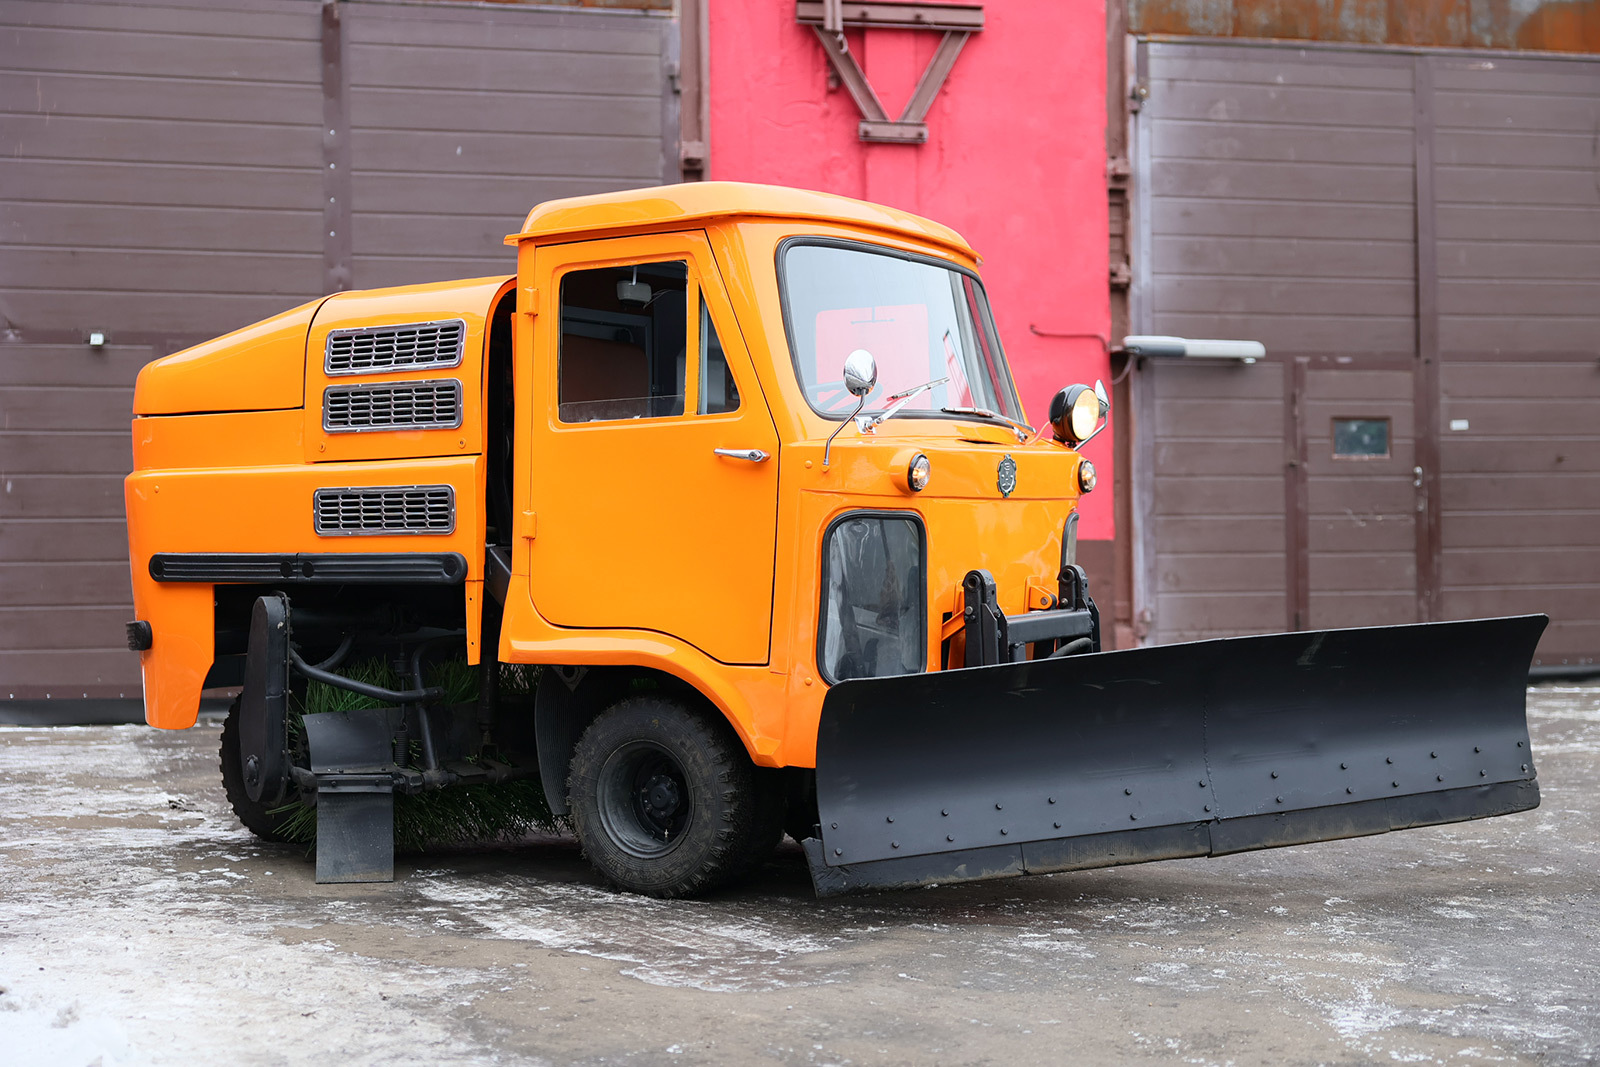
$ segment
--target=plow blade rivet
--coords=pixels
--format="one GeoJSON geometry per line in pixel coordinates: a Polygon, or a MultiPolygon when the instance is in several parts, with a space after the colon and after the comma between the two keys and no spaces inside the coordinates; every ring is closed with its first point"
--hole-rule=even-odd
{"type": "Polygon", "coordinates": [[[1517,746],[1520,750],[1520,748],[1524,747],[1524,742],[1519,740],[1517,743],[1517,746]]]}
{"type": "Polygon", "coordinates": [[[1527,764],[1521,764],[1520,768],[1522,772],[1526,773],[1529,769],[1527,764]]]}
{"type": "Polygon", "coordinates": [[[1131,796],[1132,792],[1131,788],[1125,788],[1124,791],[1125,795],[1131,796]]]}
{"type": "Polygon", "coordinates": [[[1198,782],[1198,786],[1203,789],[1206,788],[1206,782],[1202,780],[1198,782]]]}
{"type": "Polygon", "coordinates": [[[843,852],[842,848],[835,848],[834,853],[837,856],[842,856],[842,852],[843,852]]]}
{"type": "Polygon", "coordinates": [[[1347,786],[1345,792],[1348,794],[1353,794],[1353,788],[1347,786]]]}
{"type": "Polygon", "coordinates": [[[836,822],[831,823],[831,828],[837,830],[838,828],[838,823],[836,822]]]}
{"type": "MultiPolygon", "coordinates": [[[[1054,822],[1054,828],[1059,829],[1061,828],[1061,822],[1054,822]]],[[[951,837],[950,840],[954,840],[951,837]]]]}
{"type": "Polygon", "coordinates": [[[1004,836],[1008,835],[1008,829],[1004,828],[1000,828],[1000,835],[1004,836]]]}
{"type": "Polygon", "coordinates": [[[1486,777],[1487,772],[1483,769],[1480,769],[1480,777],[1486,777]]]}
{"type": "Polygon", "coordinates": [[[1393,788],[1397,788],[1400,786],[1399,785],[1398,781],[1392,781],[1392,784],[1391,782],[1393,788]]]}
{"type": "Polygon", "coordinates": [[[948,809],[941,809],[941,815],[947,817],[950,815],[948,809]]]}
{"type": "Polygon", "coordinates": [[[1386,757],[1386,764],[1393,764],[1393,759],[1389,757],[1386,757]]]}
{"type": "Polygon", "coordinates": [[[1270,772],[1270,777],[1273,779],[1277,779],[1279,776],[1277,771],[1270,772]]]}
{"type": "Polygon", "coordinates": [[[947,835],[946,839],[948,843],[949,842],[953,842],[955,840],[953,835],[947,835]]]}
{"type": "Polygon", "coordinates": [[[1282,795],[1275,797],[1276,803],[1282,804],[1284,802],[1282,795]]]}
{"type": "Polygon", "coordinates": [[[995,805],[996,810],[1003,810],[1003,805],[997,802],[995,805]]]}
{"type": "Polygon", "coordinates": [[[897,841],[891,841],[891,847],[897,850],[900,846],[900,843],[897,841]]]}
{"type": "Polygon", "coordinates": [[[1436,775],[1436,781],[1441,782],[1444,780],[1442,775],[1436,775]]]}
{"type": "Polygon", "coordinates": [[[1055,797],[1048,797],[1047,800],[1049,804],[1054,804],[1057,802],[1055,797]]]}
{"type": "Polygon", "coordinates": [[[1204,812],[1211,812],[1211,806],[1208,804],[1204,806],[1204,812]]]}
{"type": "Polygon", "coordinates": [[[886,822],[891,824],[895,821],[893,816],[887,816],[886,822]]]}
{"type": "Polygon", "coordinates": [[[1137,814],[1130,813],[1130,820],[1136,821],[1138,817],[1137,814]]]}
{"type": "Polygon", "coordinates": [[[1474,746],[1474,753],[1481,753],[1481,747],[1477,746],[1474,746]]]}
{"type": "Polygon", "coordinates": [[[1436,751],[1432,751],[1429,756],[1432,758],[1438,758],[1438,755],[1436,751]]]}
{"type": "Polygon", "coordinates": [[[1348,768],[1347,763],[1341,762],[1340,767],[1341,770],[1347,770],[1348,768]]]}

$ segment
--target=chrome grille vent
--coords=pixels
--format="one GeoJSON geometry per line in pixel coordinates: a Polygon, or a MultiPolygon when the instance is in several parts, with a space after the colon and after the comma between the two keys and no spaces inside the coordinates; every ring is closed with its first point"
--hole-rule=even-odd
{"type": "Polygon", "coordinates": [[[323,429],[329,432],[354,432],[457,428],[462,424],[462,385],[457,379],[442,379],[327,387],[323,400],[323,429]]]}
{"type": "Polygon", "coordinates": [[[376,327],[333,330],[328,334],[325,359],[325,374],[336,375],[457,366],[461,363],[466,324],[460,319],[376,327]]]}
{"type": "Polygon", "coordinates": [[[325,488],[316,490],[314,496],[314,526],[318,535],[448,534],[454,530],[454,492],[450,485],[404,486],[325,488]]]}

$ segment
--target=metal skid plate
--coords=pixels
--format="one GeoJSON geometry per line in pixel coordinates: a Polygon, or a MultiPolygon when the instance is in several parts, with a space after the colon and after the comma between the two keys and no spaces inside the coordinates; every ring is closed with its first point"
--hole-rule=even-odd
{"type": "Polygon", "coordinates": [[[819,728],[817,775],[822,841],[808,848],[818,891],[1082,868],[1188,855],[1211,855],[1502,814],[1538,804],[1525,718],[1526,671],[1546,617],[1528,617],[1245,637],[837,684],[826,695],[819,728]]]}

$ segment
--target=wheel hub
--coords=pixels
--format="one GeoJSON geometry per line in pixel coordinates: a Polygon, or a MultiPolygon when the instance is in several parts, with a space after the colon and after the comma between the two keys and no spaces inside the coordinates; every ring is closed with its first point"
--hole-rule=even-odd
{"type": "Polygon", "coordinates": [[[641,791],[641,797],[649,814],[659,819],[665,819],[676,813],[681,803],[681,794],[676,781],[664,774],[657,774],[652,776],[641,791]]]}
{"type": "Polygon", "coordinates": [[[662,855],[674,848],[689,826],[693,805],[692,794],[684,770],[670,750],[653,741],[638,740],[624,745],[606,759],[599,778],[596,798],[601,823],[610,840],[628,854],[642,859],[662,855]]]}

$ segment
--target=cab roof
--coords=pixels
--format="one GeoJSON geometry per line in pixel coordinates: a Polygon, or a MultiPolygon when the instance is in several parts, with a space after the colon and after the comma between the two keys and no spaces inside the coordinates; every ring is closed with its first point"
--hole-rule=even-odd
{"type": "Polygon", "coordinates": [[[908,212],[832,194],[770,185],[735,182],[694,182],[560,199],[539,204],[529,213],[522,231],[505,237],[507,245],[578,233],[694,223],[729,217],[753,217],[810,220],[860,226],[935,244],[974,258],[975,252],[955,230],[908,212]]]}

